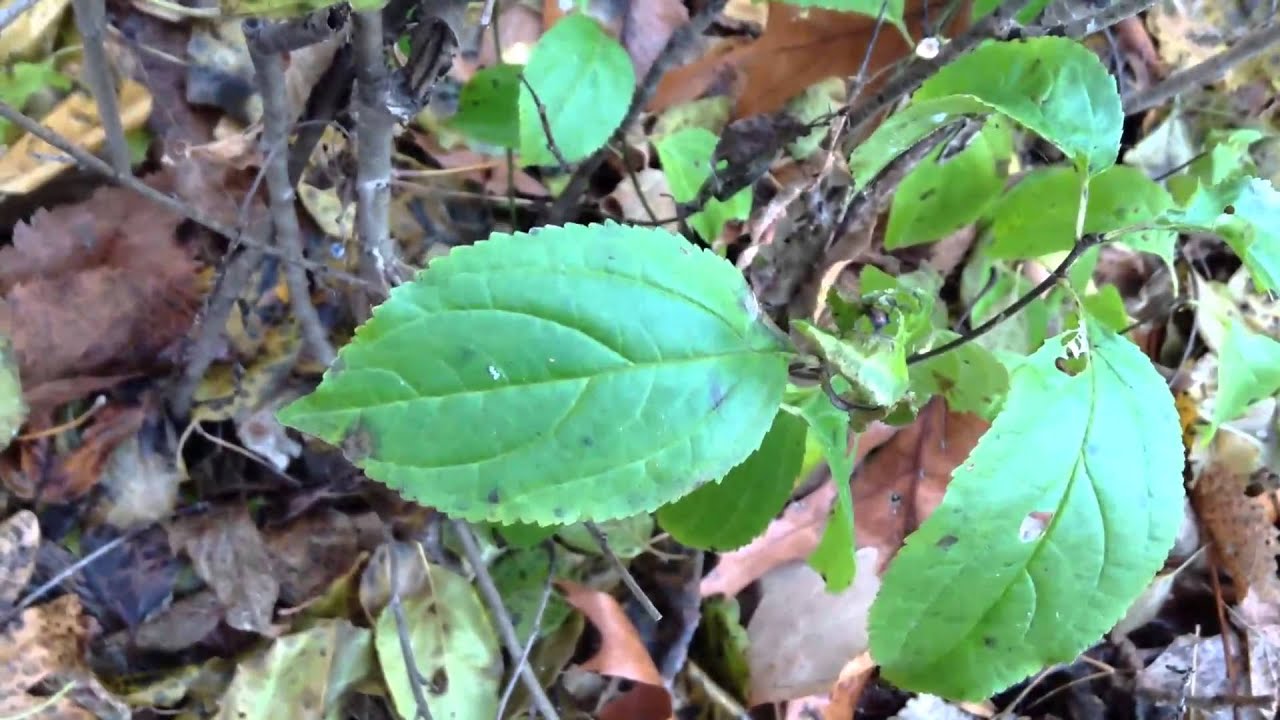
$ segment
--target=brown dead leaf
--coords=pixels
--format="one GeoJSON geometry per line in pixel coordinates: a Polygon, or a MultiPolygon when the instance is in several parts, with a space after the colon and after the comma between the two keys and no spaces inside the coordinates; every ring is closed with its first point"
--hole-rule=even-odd
{"type": "MultiPolygon", "coordinates": [[[[764,533],[744,547],[722,554],[715,568],[704,577],[700,585],[700,593],[704,597],[720,594],[731,597],[771,570],[794,560],[806,558],[816,547],[825,528],[836,493],[834,484],[829,479],[807,496],[789,505],[780,517],[772,521],[764,533]]],[[[859,438],[854,467],[870,453],[888,441],[898,432],[897,428],[877,422],[873,424],[859,438]]]]}
{"type": "Polygon", "coordinates": [[[679,0],[631,0],[622,31],[622,43],[632,59],[638,81],[645,77],[653,63],[662,51],[675,30],[688,21],[689,17],[684,3],[679,0]]]}
{"type": "Polygon", "coordinates": [[[265,532],[265,540],[280,586],[280,601],[288,605],[300,605],[312,600],[323,592],[349,567],[359,551],[356,526],[349,516],[332,509],[325,509],[303,517],[284,528],[265,532]]]}
{"type": "Polygon", "coordinates": [[[668,720],[672,715],[672,698],[664,686],[662,678],[636,628],[613,596],[566,580],[557,580],[556,584],[565,594],[565,601],[584,614],[601,634],[600,651],[580,665],[582,669],[604,675],[634,681],[634,685],[604,706],[598,715],[601,720],[668,720]]]}
{"type": "MultiPolygon", "coordinates": [[[[700,97],[728,72],[743,73],[745,80],[733,114],[734,119],[780,110],[789,99],[823,78],[854,76],[858,71],[876,20],[862,15],[811,8],[798,8],[784,2],[771,2],[765,32],[755,41],[718,53],[711,53],[665,75],[647,109],[656,112],[700,97]]],[[[897,31],[886,27],[877,40],[867,69],[873,76],[864,93],[873,91],[884,79],[873,74],[914,51],[897,31]]],[[[921,37],[922,0],[907,2],[907,23],[913,37],[921,37]]],[[[964,3],[947,35],[954,34],[968,17],[968,3],[964,3]]]]}
{"type": "Polygon", "coordinates": [[[45,604],[24,610],[18,619],[0,631],[0,697],[13,693],[23,693],[47,678],[79,667],[90,629],[89,621],[84,618],[78,596],[69,593],[45,604]]]}
{"type": "Polygon", "coordinates": [[[954,467],[963,462],[989,425],[978,416],[950,412],[941,398],[934,398],[919,414],[914,423],[904,428],[860,469],[853,484],[858,547],[875,547],[879,552],[881,572],[898,550],[905,539],[940,503],[954,467]]]}
{"type": "MultiPolygon", "coordinates": [[[[649,168],[636,172],[635,183],[629,178],[624,178],[609,195],[602,200],[602,206],[610,213],[631,221],[651,221],[649,210],[658,219],[673,218],[676,214],[676,203],[668,185],[666,175],[662,170],[649,168]]],[[[669,229],[675,229],[676,222],[666,224],[669,229]]]]}
{"type": "Polygon", "coordinates": [[[38,520],[34,513],[24,509],[12,515],[0,525],[0,608],[16,603],[22,592],[26,587],[35,569],[36,555],[39,548],[41,534],[38,520]]]}
{"type": "Polygon", "coordinates": [[[81,445],[69,454],[59,459],[58,464],[38,489],[42,498],[54,502],[66,502],[80,498],[97,484],[102,477],[109,460],[117,447],[136,436],[146,418],[146,411],[142,406],[122,407],[113,405],[104,408],[94,416],[93,422],[83,434],[81,445]]]}
{"type": "Polygon", "coordinates": [[[202,641],[217,628],[225,613],[224,607],[212,590],[203,590],[178,600],[139,626],[134,633],[133,642],[138,648],[163,652],[180,652],[188,649],[202,641]]]}
{"type": "Polygon", "coordinates": [[[1260,468],[1258,449],[1253,441],[1225,427],[1217,432],[1212,441],[1208,461],[1191,486],[1192,503],[1213,544],[1215,556],[1231,576],[1242,598],[1250,589],[1263,599],[1280,603],[1280,580],[1276,574],[1276,556],[1280,549],[1275,526],[1268,520],[1265,496],[1261,502],[1247,494],[1255,472],[1260,468]]]}
{"type": "Polygon", "coordinates": [[[851,660],[842,668],[835,684],[832,689],[830,704],[824,709],[823,720],[842,720],[846,718],[853,718],[863,691],[877,666],[869,651],[865,651],[851,660]]]}
{"type": "Polygon", "coordinates": [[[863,548],[857,552],[858,573],[850,587],[840,593],[830,594],[821,575],[800,560],[775,569],[760,579],[761,599],[746,628],[750,641],[748,652],[751,706],[794,699],[830,689],[846,663],[868,650],[867,616],[881,582],[872,570],[878,563],[876,548],[863,548]]]}
{"type": "MultiPolygon", "coordinates": [[[[196,265],[188,251],[175,244],[174,231],[182,218],[121,188],[102,188],[82,204],[38,211],[29,222],[15,226],[12,246],[0,250],[0,331],[12,338],[19,361],[24,385],[36,385],[53,380],[92,375],[125,374],[161,366],[160,357],[191,325],[199,300],[195,277],[196,265]]],[[[152,179],[158,189],[168,190],[163,180],[152,179]]]]}
{"type": "Polygon", "coordinates": [[[204,515],[182,518],[169,527],[170,544],[175,551],[182,550],[191,558],[197,575],[208,584],[226,608],[226,623],[234,628],[270,636],[277,634],[271,622],[274,607],[280,592],[279,583],[274,576],[274,568],[261,534],[243,504],[216,509],[204,515]]]}
{"type": "Polygon", "coordinates": [[[422,592],[427,583],[426,566],[420,544],[409,542],[397,541],[380,544],[374,551],[360,578],[358,593],[360,602],[372,623],[388,604],[394,587],[400,596],[410,596],[422,592]],[[394,563],[391,553],[395,553],[394,563]],[[392,573],[393,567],[397,573],[392,573]]]}

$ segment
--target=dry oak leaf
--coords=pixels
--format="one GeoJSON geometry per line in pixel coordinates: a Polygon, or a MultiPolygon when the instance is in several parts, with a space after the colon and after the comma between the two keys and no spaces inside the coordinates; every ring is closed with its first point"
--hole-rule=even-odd
{"type": "Polygon", "coordinates": [[[880,563],[877,572],[883,571],[905,540],[936,508],[941,501],[953,470],[965,460],[989,425],[978,416],[950,412],[941,397],[930,401],[911,425],[902,429],[878,452],[871,456],[858,472],[852,485],[857,542],[859,547],[875,547],[879,552],[880,563]]]}
{"type": "Polygon", "coordinates": [[[0,250],[0,332],[12,338],[25,388],[72,377],[128,373],[156,367],[161,354],[188,331],[199,301],[195,285],[196,264],[189,253],[174,241],[180,217],[120,188],[102,188],[81,204],[37,211],[30,221],[15,226],[12,246],[0,250]]]}
{"type": "Polygon", "coordinates": [[[604,675],[633,681],[634,685],[607,703],[596,716],[601,720],[667,720],[672,717],[672,699],[655,664],[633,623],[613,596],[566,580],[557,580],[556,584],[565,594],[565,601],[585,615],[600,633],[601,639],[599,652],[581,664],[581,669],[604,675]]]}
{"type": "Polygon", "coordinates": [[[274,575],[274,567],[262,536],[243,504],[213,510],[203,515],[182,518],[169,527],[169,541],[175,552],[182,550],[191,558],[196,573],[215,593],[226,609],[225,620],[230,627],[267,636],[276,636],[276,629],[271,622],[274,608],[280,592],[280,585],[274,575]]]}
{"type": "Polygon", "coordinates": [[[1276,528],[1268,516],[1265,496],[1261,502],[1247,494],[1254,474],[1260,467],[1260,458],[1257,446],[1253,441],[1228,428],[1222,428],[1215,434],[1209,449],[1209,459],[1191,485],[1192,504],[1213,545],[1215,555],[1237,585],[1239,598],[1251,591],[1268,602],[1280,602],[1280,580],[1276,573],[1276,556],[1280,551],[1276,528]]]}
{"type": "Polygon", "coordinates": [[[0,525],[0,608],[15,604],[26,587],[35,569],[36,561],[41,535],[38,520],[33,512],[23,509],[11,516],[0,525]]]}
{"type": "MultiPolygon", "coordinates": [[[[736,71],[745,76],[733,115],[735,119],[779,110],[793,97],[816,82],[831,77],[850,77],[858,74],[876,19],[855,13],[796,7],[784,2],[771,2],[764,33],[755,41],[708,54],[700,59],[669,72],[664,76],[646,109],[656,112],[701,97],[724,77],[736,71]]],[[[913,52],[899,32],[886,26],[878,37],[868,65],[869,83],[864,89],[864,95],[875,90],[884,79],[875,73],[913,52]]],[[[905,15],[912,37],[922,37],[923,0],[909,0],[905,15]]],[[[969,15],[967,1],[956,14],[947,34],[952,36],[961,30],[969,15]]]]}

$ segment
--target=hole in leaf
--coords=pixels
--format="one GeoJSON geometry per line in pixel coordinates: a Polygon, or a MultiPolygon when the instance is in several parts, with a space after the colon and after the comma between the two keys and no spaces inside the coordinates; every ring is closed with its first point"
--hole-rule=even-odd
{"type": "Polygon", "coordinates": [[[1020,526],[1018,535],[1020,541],[1025,543],[1034,541],[1042,537],[1052,520],[1054,514],[1051,512],[1033,511],[1024,518],[1020,526]]]}

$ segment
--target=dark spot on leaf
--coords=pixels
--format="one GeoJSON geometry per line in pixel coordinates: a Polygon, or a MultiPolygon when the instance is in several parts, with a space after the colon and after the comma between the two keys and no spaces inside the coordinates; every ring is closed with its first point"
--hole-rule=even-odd
{"type": "Polygon", "coordinates": [[[581,440],[581,444],[585,447],[594,447],[594,439],[589,436],[582,436],[581,440]]]}
{"type": "Polygon", "coordinates": [[[1074,377],[1084,370],[1087,365],[1087,360],[1084,358],[1077,358],[1071,359],[1060,357],[1055,360],[1055,367],[1061,372],[1070,376],[1074,377]]]}
{"type": "Polygon", "coordinates": [[[933,375],[938,385],[939,389],[942,393],[950,392],[955,386],[954,381],[950,378],[943,374],[938,372],[934,372],[933,375]]]}
{"type": "Polygon", "coordinates": [[[713,413],[718,410],[727,398],[727,394],[722,386],[718,377],[713,377],[710,382],[709,389],[711,404],[711,409],[713,413]]]}
{"type": "Polygon", "coordinates": [[[442,667],[436,670],[432,675],[430,681],[430,686],[429,690],[434,694],[439,695],[444,694],[448,689],[448,677],[446,669],[442,667]]]}
{"type": "Polygon", "coordinates": [[[993,648],[997,646],[997,643],[996,639],[990,636],[985,636],[983,639],[983,644],[989,648],[993,648]]]}
{"type": "Polygon", "coordinates": [[[948,534],[940,538],[936,543],[936,547],[944,551],[948,550],[959,541],[956,536],[948,534]]]}
{"type": "Polygon", "coordinates": [[[1235,211],[1234,205],[1228,204],[1223,208],[1223,213],[1233,215],[1235,211]]]}
{"type": "Polygon", "coordinates": [[[566,516],[566,511],[561,507],[557,507],[552,510],[552,515],[558,519],[562,519],[566,516]]]}
{"type": "Polygon", "coordinates": [[[923,202],[933,196],[937,192],[937,188],[929,188],[929,189],[921,193],[918,199],[923,202]]]}
{"type": "Polygon", "coordinates": [[[498,504],[500,501],[500,496],[499,492],[497,488],[492,488],[489,492],[486,498],[487,502],[491,504],[498,504]]]}

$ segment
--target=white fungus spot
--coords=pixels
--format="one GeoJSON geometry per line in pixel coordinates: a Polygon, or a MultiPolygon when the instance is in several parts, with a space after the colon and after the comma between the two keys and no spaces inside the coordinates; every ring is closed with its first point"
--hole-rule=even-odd
{"type": "Polygon", "coordinates": [[[1033,511],[1025,517],[1019,529],[1019,540],[1024,543],[1035,541],[1041,537],[1045,532],[1053,517],[1053,512],[1045,512],[1033,511]]]}
{"type": "Polygon", "coordinates": [[[487,368],[490,376],[494,381],[500,380],[502,377],[502,373],[498,368],[493,365],[489,365],[487,368]]]}

